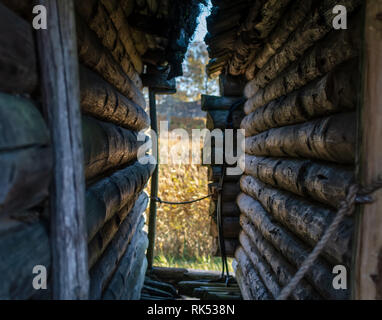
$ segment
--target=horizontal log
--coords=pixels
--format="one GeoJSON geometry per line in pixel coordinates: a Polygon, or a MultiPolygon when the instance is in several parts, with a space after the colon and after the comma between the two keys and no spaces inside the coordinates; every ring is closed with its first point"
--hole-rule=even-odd
{"type": "Polygon", "coordinates": [[[239,37],[235,44],[235,51],[229,65],[229,74],[236,75],[243,74],[249,62],[249,57],[253,49],[259,46],[262,40],[266,38],[279,21],[290,1],[291,0],[267,0],[264,2],[255,2],[252,6],[248,15],[239,32],[240,32],[239,37]]]}
{"type": "MultiPolygon", "coordinates": [[[[138,90],[142,88],[142,82],[138,73],[135,69],[130,57],[126,50],[126,49],[120,38],[119,34],[107,10],[108,7],[113,12],[116,6],[116,2],[109,1],[107,8],[103,5],[102,1],[94,0],[90,0],[85,3],[82,1],[76,1],[76,10],[86,23],[97,35],[104,47],[107,48],[115,60],[121,67],[124,72],[135,85],[138,89],[138,90]]],[[[122,15],[124,17],[123,12],[122,15]]]]}
{"type": "Polygon", "coordinates": [[[352,61],[352,63],[340,68],[311,83],[299,90],[279,99],[274,100],[267,104],[258,108],[246,116],[241,123],[241,128],[245,130],[246,136],[251,136],[262,132],[272,128],[305,122],[320,117],[340,112],[344,112],[354,110],[357,104],[357,96],[353,93],[357,91],[358,84],[357,61],[352,61]]]}
{"type": "MultiPolygon", "coordinates": [[[[0,260],[0,300],[22,300],[29,299],[32,295],[36,293],[32,285],[33,280],[36,275],[32,273],[33,269],[36,265],[44,265],[49,270],[51,258],[51,253],[46,223],[39,220],[31,223],[27,223],[10,220],[6,218],[0,218],[0,256],[2,257],[0,260]]],[[[37,213],[28,212],[29,216],[37,213]]]]}
{"type": "Polygon", "coordinates": [[[349,23],[349,30],[333,31],[320,41],[304,55],[304,57],[294,63],[283,72],[282,75],[269,82],[265,88],[261,89],[251,81],[250,84],[256,87],[252,90],[246,89],[246,92],[256,92],[254,96],[249,98],[245,105],[245,112],[248,114],[258,108],[272,101],[302,87],[312,81],[328,73],[341,64],[358,56],[360,51],[360,34],[361,28],[360,23],[360,19],[357,17],[349,23]]]}
{"type": "Polygon", "coordinates": [[[242,98],[240,97],[217,96],[206,95],[202,95],[201,98],[201,106],[203,111],[222,110],[229,110],[233,104],[234,104],[242,100],[242,98]]]}
{"type": "Polygon", "coordinates": [[[262,281],[274,299],[276,299],[279,294],[281,289],[278,283],[275,275],[269,266],[264,260],[261,256],[257,249],[246,234],[242,230],[239,237],[241,247],[244,251],[246,255],[252,263],[262,281]]]}
{"type": "Polygon", "coordinates": [[[350,167],[344,167],[336,165],[324,163],[313,162],[309,160],[291,159],[269,158],[246,155],[244,161],[243,170],[246,174],[254,177],[269,185],[288,191],[307,198],[311,198],[335,208],[339,206],[341,201],[345,199],[349,186],[354,183],[354,169],[350,167]]]}
{"type": "Polygon", "coordinates": [[[137,142],[138,133],[127,130],[106,122],[102,122],[85,116],[82,123],[84,153],[85,173],[86,179],[90,180],[108,171],[122,166],[132,162],[136,161],[139,147],[143,145],[145,141],[137,142]]]}
{"type": "MultiPolygon", "coordinates": [[[[222,172],[222,166],[214,165],[208,167],[208,179],[209,181],[218,182],[221,176],[222,172]]],[[[237,182],[240,178],[242,176],[238,175],[225,175],[224,180],[224,182],[237,182]]]]}
{"type": "Polygon", "coordinates": [[[88,261],[89,269],[91,269],[99,259],[115,236],[127,217],[131,214],[132,216],[128,218],[130,226],[138,220],[138,211],[136,208],[143,207],[147,207],[148,199],[146,194],[142,193],[142,194],[136,196],[120,211],[113,216],[97,233],[89,243],[88,248],[88,261]]]}
{"type": "MultiPolygon", "coordinates": [[[[237,196],[240,192],[240,188],[239,183],[228,182],[223,184],[223,187],[221,192],[222,196],[221,197],[223,202],[233,202],[235,201],[237,196]]],[[[209,194],[214,193],[215,193],[217,188],[218,188],[218,184],[214,183],[208,185],[209,189],[209,194]]],[[[217,199],[216,195],[212,198],[217,201],[217,199]]]]}
{"type": "Polygon", "coordinates": [[[119,64],[114,59],[110,52],[100,43],[97,37],[94,33],[78,16],[76,21],[79,56],[80,61],[89,68],[95,71],[108,82],[120,91],[121,93],[134,102],[144,108],[145,106],[145,100],[141,91],[125,73],[119,64]]]}
{"type": "Polygon", "coordinates": [[[127,292],[131,290],[131,285],[134,279],[133,274],[137,271],[141,271],[142,266],[147,262],[145,254],[148,244],[147,234],[144,231],[140,230],[135,233],[124,255],[121,259],[115,272],[112,277],[108,286],[103,293],[102,298],[104,300],[126,300],[127,292]]]}
{"type": "MultiPolygon", "coordinates": [[[[266,240],[270,242],[294,267],[298,268],[304,261],[312,249],[304,244],[303,242],[282,227],[273,219],[271,215],[267,213],[259,202],[247,195],[241,194],[238,198],[237,202],[241,211],[251,222],[266,240]]],[[[325,260],[318,258],[315,263],[307,273],[305,277],[324,298],[331,299],[346,299],[349,294],[348,290],[335,290],[332,285],[333,277],[332,270],[325,260]]]]}
{"type": "MultiPolygon", "coordinates": [[[[231,239],[228,238],[224,239],[226,254],[227,257],[234,257],[234,254],[236,249],[239,244],[238,239],[231,239]]],[[[219,243],[218,238],[214,238],[212,246],[212,255],[215,256],[221,256],[219,243]]]]}
{"type": "Polygon", "coordinates": [[[141,300],[142,289],[144,285],[145,274],[146,274],[148,264],[147,259],[145,255],[143,255],[142,259],[136,259],[132,268],[133,271],[125,280],[128,285],[126,287],[120,300],[141,300]]]}
{"type": "MultiPolygon", "coordinates": [[[[283,286],[287,285],[297,271],[295,267],[288,263],[282,255],[266,240],[262,236],[259,231],[255,228],[246,215],[242,215],[240,218],[241,225],[246,237],[250,239],[250,248],[256,248],[261,256],[264,258],[271,268],[277,278],[278,283],[283,286]]],[[[296,288],[291,294],[291,298],[298,300],[315,300],[322,299],[312,286],[303,278],[299,283],[296,288]]]]}
{"type": "Polygon", "coordinates": [[[247,282],[247,280],[243,273],[241,266],[238,264],[236,260],[234,260],[233,263],[233,267],[235,272],[235,276],[240,289],[243,300],[254,300],[254,294],[249,286],[247,282]]]}
{"type": "MultiPolygon", "coordinates": [[[[29,23],[1,3],[0,4],[0,63],[1,67],[0,74],[0,91],[14,93],[32,93],[36,89],[38,81],[37,70],[37,65],[32,27],[29,23]]],[[[7,5],[18,5],[22,1],[12,1],[13,4],[9,1],[7,5]]]]}
{"type": "Polygon", "coordinates": [[[99,260],[95,264],[90,271],[90,289],[89,293],[90,299],[100,299],[104,290],[108,285],[121,259],[127,250],[130,243],[132,243],[134,235],[138,234],[140,229],[144,226],[144,219],[142,215],[147,206],[147,195],[146,198],[140,198],[130,213],[123,222],[115,236],[109,244],[99,260]]]}
{"type": "Polygon", "coordinates": [[[144,165],[136,161],[136,163],[116,172],[109,177],[103,179],[90,187],[86,193],[86,208],[89,221],[87,230],[90,240],[100,229],[115,213],[120,211],[134,196],[139,193],[145,188],[146,184],[153,172],[155,166],[150,164],[144,165]]]}
{"type": "MultiPolygon", "coordinates": [[[[240,215],[240,211],[235,202],[226,202],[222,203],[222,216],[225,217],[237,217],[240,215]]],[[[210,201],[210,205],[209,212],[210,216],[216,216],[216,208],[217,202],[213,201],[210,201]]]]}
{"type": "MultiPolygon", "coordinates": [[[[333,27],[333,20],[334,16],[333,11],[333,7],[337,4],[332,0],[324,0],[316,10],[309,10],[308,16],[304,18],[304,23],[300,25],[293,35],[285,45],[255,76],[255,83],[258,87],[263,88],[271,81],[281,74],[284,69],[302,56],[307,49],[313,45],[319,40],[323,38],[333,27]]],[[[351,14],[361,2],[360,0],[348,0],[341,3],[347,8],[347,14],[351,14]]]]}
{"type": "Polygon", "coordinates": [[[138,131],[145,129],[149,127],[150,121],[148,116],[144,109],[128,98],[123,95],[100,76],[86,67],[80,67],[81,93],[81,108],[84,113],[92,116],[104,121],[107,121],[131,130],[138,131]]]}
{"type": "Polygon", "coordinates": [[[242,76],[235,77],[228,74],[221,74],[219,77],[219,88],[220,94],[221,96],[234,97],[242,97],[243,95],[244,89],[246,82],[244,77],[242,76]]]}
{"type": "MultiPolygon", "coordinates": [[[[240,231],[240,226],[239,217],[224,217],[222,218],[223,232],[223,237],[226,238],[238,238],[240,231]]],[[[214,219],[211,219],[211,223],[210,232],[213,237],[217,238],[218,236],[218,228],[216,223],[214,219]]]]}
{"type": "Polygon", "coordinates": [[[245,149],[247,154],[259,156],[290,157],[316,159],[331,161],[337,163],[350,164],[354,163],[355,152],[356,116],[354,112],[336,115],[300,124],[271,129],[257,135],[245,139],[245,149]]]}
{"type": "Polygon", "coordinates": [[[41,202],[48,194],[48,188],[50,183],[52,164],[52,155],[49,147],[50,143],[49,132],[42,116],[36,107],[30,100],[6,94],[0,93],[0,165],[2,169],[2,173],[0,176],[0,214],[15,213],[32,207],[41,202]]]}
{"type": "MultiPolygon", "coordinates": [[[[241,190],[260,202],[266,211],[270,213],[272,217],[306,242],[313,246],[318,242],[333,219],[335,215],[335,211],[308,201],[301,197],[296,196],[288,192],[273,188],[250,176],[243,176],[241,180],[241,190]]],[[[338,228],[335,235],[331,239],[330,243],[324,249],[324,254],[333,264],[338,263],[349,265],[351,259],[350,250],[351,252],[352,224],[350,220],[345,220],[338,228]]]]}
{"type": "Polygon", "coordinates": [[[277,25],[266,40],[264,45],[252,59],[249,63],[245,73],[248,80],[252,80],[257,69],[261,69],[268,61],[284,44],[288,39],[290,35],[306,17],[306,16],[312,8],[313,0],[299,0],[292,3],[287,9],[285,13],[277,24],[277,25]]]}
{"type": "MultiPolygon", "coordinates": [[[[227,110],[208,110],[207,113],[207,117],[206,128],[212,131],[212,130],[217,129],[222,129],[222,130],[226,129],[228,125],[227,120],[230,112],[227,110]]],[[[241,122],[245,115],[241,107],[238,109],[232,112],[232,125],[233,129],[239,129],[241,124],[241,122]]]]}
{"type": "Polygon", "coordinates": [[[251,289],[251,291],[254,295],[254,300],[271,300],[272,297],[266,288],[255,269],[252,263],[246,254],[242,247],[239,246],[236,250],[235,254],[235,258],[240,266],[244,276],[247,280],[247,284],[251,289]]]}
{"type": "MultiPolygon", "coordinates": [[[[179,292],[179,294],[184,295],[193,296],[193,293],[194,289],[204,286],[208,285],[208,286],[216,288],[225,288],[228,286],[223,282],[210,282],[206,283],[205,281],[182,281],[177,284],[177,285],[179,292]]],[[[230,288],[238,288],[236,284],[232,284],[230,288]]]]}
{"type": "Polygon", "coordinates": [[[220,278],[221,273],[217,271],[193,270],[191,269],[179,268],[154,267],[153,268],[150,274],[153,275],[163,281],[170,282],[188,281],[195,280],[216,280],[220,278]]]}
{"type": "Polygon", "coordinates": [[[158,296],[163,298],[168,299],[174,298],[174,296],[170,293],[164,290],[162,290],[158,288],[149,286],[150,285],[144,285],[142,289],[142,292],[143,294],[152,295],[158,296]]]}
{"type": "Polygon", "coordinates": [[[165,282],[162,282],[154,280],[148,277],[146,277],[144,281],[144,283],[145,285],[160,289],[161,290],[165,291],[173,295],[174,296],[178,296],[178,294],[176,288],[172,285],[165,282]]]}
{"type": "Polygon", "coordinates": [[[117,30],[118,36],[122,43],[125,49],[130,60],[138,74],[143,74],[143,63],[141,57],[136,48],[133,40],[131,36],[131,28],[128,24],[126,19],[132,12],[132,8],[134,5],[134,1],[118,1],[102,0],[102,4],[104,5],[107,10],[116,30],[117,30]]]}

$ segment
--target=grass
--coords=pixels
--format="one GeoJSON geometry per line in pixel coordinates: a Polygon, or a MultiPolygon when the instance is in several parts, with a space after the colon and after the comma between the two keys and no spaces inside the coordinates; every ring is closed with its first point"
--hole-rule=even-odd
{"type": "MultiPolygon", "coordinates": [[[[155,265],[165,267],[180,267],[205,270],[221,270],[221,258],[212,256],[214,249],[213,239],[210,234],[209,198],[196,203],[178,206],[172,205],[158,204],[155,255],[155,265]]],[[[159,175],[159,197],[164,200],[176,202],[200,198],[208,194],[208,189],[207,168],[197,164],[164,164],[160,166],[159,175]]],[[[205,122],[201,124],[201,119],[193,119],[182,119],[182,123],[188,125],[183,128],[188,131],[195,128],[205,127],[205,122]]],[[[178,119],[174,119],[176,123],[171,123],[170,130],[179,123],[178,119]]],[[[178,141],[170,140],[168,143],[170,148],[178,141]]],[[[158,143],[163,146],[166,142],[161,141],[158,143]]],[[[229,261],[230,266],[233,261],[229,261]]]]}
{"type": "MultiPolygon", "coordinates": [[[[162,267],[186,268],[199,270],[218,271],[222,271],[222,266],[221,257],[202,256],[204,257],[176,257],[169,255],[159,255],[155,257],[154,262],[155,266],[162,267]]],[[[229,269],[230,273],[233,273],[232,262],[232,258],[229,258],[228,261],[229,269]]]]}

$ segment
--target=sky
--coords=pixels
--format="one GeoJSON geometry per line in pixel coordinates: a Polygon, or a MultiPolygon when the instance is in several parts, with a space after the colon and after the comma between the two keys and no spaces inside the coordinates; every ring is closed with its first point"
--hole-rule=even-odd
{"type": "Polygon", "coordinates": [[[211,2],[212,1],[208,0],[208,7],[202,6],[202,11],[198,19],[199,21],[199,23],[194,36],[193,41],[194,42],[200,42],[204,41],[204,38],[207,32],[207,28],[206,19],[210,14],[210,13],[212,6],[211,2]]]}

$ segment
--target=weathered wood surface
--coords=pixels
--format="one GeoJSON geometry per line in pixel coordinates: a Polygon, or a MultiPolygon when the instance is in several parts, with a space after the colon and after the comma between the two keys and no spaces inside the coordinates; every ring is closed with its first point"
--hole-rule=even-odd
{"type": "Polygon", "coordinates": [[[88,233],[89,239],[92,239],[99,230],[115,213],[120,211],[133,197],[144,189],[153,171],[154,166],[150,164],[144,165],[136,161],[134,164],[116,172],[109,177],[103,179],[90,187],[86,193],[86,206],[88,222],[88,233]]]}
{"type": "MultiPolygon", "coordinates": [[[[333,30],[333,21],[334,15],[332,11],[334,7],[337,3],[332,0],[324,0],[319,4],[318,8],[313,8],[308,11],[307,10],[308,16],[304,18],[304,23],[301,24],[292,36],[279,52],[273,56],[263,68],[256,74],[254,82],[258,87],[263,88],[271,81],[277,77],[284,69],[302,56],[306,51],[310,47],[325,36],[329,31],[333,30]]],[[[354,11],[355,9],[361,2],[360,0],[348,0],[340,3],[346,7],[348,15],[354,11]]]]}
{"type": "MultiPolygon", "coordinates": [[[[222,211],[221,213],[223,217],[237,217],[240,215],[240,211],[235,202],[225,202],[223,203],[222,204],[222,211]]],[[[209,210],[209,214],[212,216],[216,216],[216,207],[217,203],[215,201],[211,201],[210,204],[209,210]]]]}
{"type": "Polygon", "coordinates": [[[135,233],[124,255],[119,263],[118,267],[113,276],[108,286],[104,292],[102,298],[104,300],[126,300],[129,291],[132,289],[131,286],[134,279],[134,271],[140,271],[142,265],[147,264],[145,254],[148,244],[147,234],[141,230],[135,233]]]}
{"type": "Polygon", "coordinates": [[[32,1],[24,0],[1,0],[2,4],[6,6],[13,11],[19,15],[23,18],[27,20],[31,19],[32,13],[32,6],[33,2],[32,1]]]}
{"type": "Polygon", "coordinates": [[[254,2],[246,19],[239,30],[239,35],[234,47],[234,52],[229,65],[229,73],[236,76],[236,75],[243,74],[249,62],[249,58],[254,49],[255,51],[269,34],[279,21],[290,1],[291,0],[268,0],[264,2],[258,1],[254,2]]]}
{"type": "MultiPolygon", "coordinates": [[[[208,166],[208,179],[209,181],[218,182],[221,176],[222,172],[222,166],[214,165],[212,166],[208,166]]],[[[238,175],[225,175],[224,180],[224,182],[237,182],[240,178],[242,176],[238,175]]]]}
{"type": "MultiPolygon", "coordinates": [[[[219,88],[220,94],[221,96],[232,97],[242,97],[244,94],[244,88],[246,84],[245,78],[243,76],[239,76],[235,77],[228,74],[220,74],[219,79],[219,88]]],[[[226,20],[228,20],[228,21],[232,18],[226,20]]]]}
{"type": "Polygon", "coordinates": [[[200,280],[204,279],[209,280],[216,280],[220,278],[221,272],[217,271],[193,270],[192,269],[178,268],[155,267],[151,270],[151,274],[157,277],[161,280],[168,282],[190,281],[193,280],[200,280]]]}
{"type": "MultiPolygon", "coordinates": [[[[236,200],[236,196],[240,193],[240,187],[238,182],[235,183],[231,182],[226,182],[228,183],[224,183],[223,188],[221,192],[222,196],[222,201],[225,202],[232,202],[236,200]]],[[[209,193],[215,193],[216,189],[218,188],[218,184],[214,183],[208,185],[209,189],[209,193]]],[[[217,196],[213,196],[213,200],[217,200],[217,196]]]]}
{"type": "Polygon", "coordinates": [[[254,295],[254,300],[271,300],[272,298],[271,294],[269,293],[264,284],[260,278],[254,267],[252,263],[241,246],[239,246],[236,250],[235,254],[235,258],[240,266],[244,276],[246,278],[248,286],[249,286],[251,291],[254,295]]]}
{"type": "Polygon", "coordinates": [[[274,299],[279,295],[281,289],[278,283],[275,275],[267,263],[263,259],[255,246],[246,234],[242,230],[239,236],[241,248],[242,248],[249,259],[252,263],[255,269],[259,275],[262,281],[274,299]]]}
{"type": "Polygon", "coordinates": [[[0,93],[0,141],[0,166],[2,170],[0,177],[0,214],[6,214],[15,213],[32,207],[38,204],[48,196],[48,188],[51,180],[52,162],[49,133],[41,114],[32,102],[26,99],[18,97],[0,93]]]}
{"type": "Polygon", "coordinates": [[[149,117],[142,107],[123,95],[100,76],[91,70],[84,67],[80,67],[81,91],[81,108],[84,113],[105,121],[111,122],[115,124],[131,130],[139,131],[147,128],[150,123],[149,117]]]}
{"type": "Polygon", "coordinates": [[[126,18],[132,13],[132,9],[135,1],[130,0],[124,1],[118,1],[102,0],[102,3],[108,11],[111,19],[116,29],[117,29],[118,35],[128,55],[130,60],[138,74],[142,74],[143,70],[143,63],[141,57],[131,36],[131,29],[127,22],[126,18]]]}
{"type": "Polygon", "coordinates": [[[132,162],[136,160],[139,147],[146,141],[137,141],[138,133],[124,129],[110,123],[99,121],[84,115],[82,125],[84,152],[85,175],[86,179],[91,179],[96,177],[109,170],[117,168],[132,162]]]}
{"type": "MultiPolygon", "coordinates": [[[[358,181],[363,185],[368,185],[381,177],[382,171],[381,149],[382,125],[381,101],[382,81],[381,77],[382,61],[382,22],[381,18],[382,6],[382,0],[373,1],[367,0],[365,6],[365,20],[364,68],[363,83],[364,91],[360,116],[359,137],[359,156],[358,181]]],[[[382,236],[381,232],[382,220],[381,212],[382,198],[382,191],[378,190],[374,195],[374,202],[361,208],[361,215],[357,215],[356,230],[356,241],[352,285],[354,299],[382,299],[382,236]]]]}
{"type": "Polygon", "coordinates": [[[100,43],[96,35],[85,23],[82,19],[77,17],[77,34],[79,58],[81,62],[89,68],[95,71],[124,95],[135,103],[144,108],[145,106],[145,100],[141,91],[124,72],[119,64],[114,59],[110,52],[100,43]]]}
{"type": "MultiPolygon", "coordinates": [[[[335,211],[323,206],[308,201],[304,198],[296,196],[288,192],[271,187],[250,176],[243,176],[241,180],[241,187],[242,191],[259,201],[262,205],[272,216],[276,220],[302,239],[313,246],[319,241],[335,215],[335,211]]],[[[352,233],[353,231],[351,220],[346,220],[338,226],[338,230],[324,250],[324,254],[333,264],[338,263],[348,265],[350,264],[350,254],[352,233]]]]}
{"type": "Polygon", "coordinates": [[[107,222],[102,227],[88,244],[89,268],[90,270],[98,260],[116,234],[119,229],[126,218],[130,213],[135,205],[137,206],[147,200],[147,196],[145,194],[141,194],[134,197],[122,210],[117,213],[107,222]]]}
{"type": "Polygon", "coordinates": [[[147,195],[141,195],[131,211],[120,226],[116,234],[110,242],[101,257],[92,268],[90,271],[90,299],[99,299],[102,297],[102,293],[107,286],[116,269],[121,258],[126,251],[128,246],[131,242],[134,235],[142,228],[144,221],[142,215],[148,204],[147,195]]]}
{"type": "Polygon", "coordinates": [[[301,90],[295,91],[288,95],[272,101],[265,105],[256,109],[245,117],[241,124],[241,128],[245,130],[245,135],[250,136],[260,133],[269,129],[293,124],[302,123],[320,117],[340,112],[346,112],[355,109],[357,102],[357,95],[353,93],[358,89],[357,72],[357,60],[345,66],[332,72],[302,88],[301,90]]]}
{"type": "Polygon", "coordinates": [[[262,68],[268,61],[284,44],[288,39],[291,33],[294,32],[299,25],[306,17],[306,16],[312,8],[313,0],[299,0],[293,2],[282,17],[267,39],[265,39],[265,44],[254,56],[247,66],[245,73],[248,80],[252,80],[257,70],[262,68]]]}
{"type": "Polygon", "coordinates": [[[202,95],[201,98],[201,106],[203,111],[224,110],[229,110],[233,104],[241,100],[242,98],[243,97],[238,97],[218,96],[206,95],[202,95]]]}
{"type": "MultiPolygon", "coordinates": [[[[239,244],[238,240],[237,238],[233,239],[225,238],[227,239],[224,239],[226,254],[227,257],[234,257],[234,254],[236,249],[239,244]]],[[[212,249],[212,255],[215,256],[221,256],[220,247],[219,243],[218,238],[214,238],[213,240],[212,249]]]]}
{"type": "Polygon", "coordinates": [[[294,125],[278,128],[274,128],[254,136],[245,139],[245,150],[249,155],[280,157],[289,157],[315,159],[331,161],[337,163],[350,164],[354,163],[355,154],[356,116],[354,112],[335,115],[301,124],[294,125]]]}
{"type": "MultiPolygon", "coordinates": [[[[300,240],[280,225],[267,213],[259,202],[247,195],[241,194],[238,198],[237,202],[241,211],[251,222],[266,240],[270,242],[294,267],[298,268],[306,258],[312,249],[305,244],[300,240]]],[[[328,299],[346,299],[349,294],[349,290],[335,290],[332,285],[333,275],[330,266],[321,258],[319,258],[305,276],[309,281],[322,296],[328,299]]]]}
{"type": "Polygon", "coordinates": [[[238,284],[240,288],[241,294],[243,298],[243,300],[254,300],[254,295],[250,288],[244,275],[241,267],[235,259],[233,261],[233,268],[235,272],[235,276],[238,284]]]}
{"type": "Polygon", "coordinates": [[[349,29],[338,31],[334,30],[326,37],[320,41],[304,55],[304,57],[294,63],[283,72],[280,76],[269,82],[265,88],[259,89],[252,81],[247,84],[256,87],[252,89],[246,88],[245,92],[255,92],[255,96],[249,97],[245,105],[245,112],[248,114],[258,108],[276,99],[302,87],[308,83],[326,74],[342,63],[358,56],[359,55],[360,23],[360,19],[356,19],[349,23],[349,29]]]}
{"type": "MultiPolygon", "coordinates": [[[[227,110],[210,110],[208,111],[207,112],[207,117],[206,128],[212,131],[214,129],[221,129],[223,130],[227,128],[227,119],[229,115],[229,111],[227,110]]],[[[232,112],[232,129],[239,129],[242,121],[245,115],[245,114],[242,108],[239,108],[232,112]]]]}
{"type": "MultiPolygon", "coordinates": [[[[238,236],[240,232],[240,226],[239,217],[223,217],[222,220],[223,227],[222,229],[224,238],[238,238],[238,236]]],[[[216,238],[218,237],[218,229],[215,221],[212,218],[211,231],[211,235],[216,238]]]]}
{"type": "MultiPolygon", "coordinates": [[[[287,285],[297,271],[297,269],[290,264],[285,259],[260,233],[253,225],[244,213],[240,218],[241,225],[245,234],[249,238],[260,254],[266,261],[269,265],[277,278],[278,283],[283,286],[287,285]]],[[[304,278],[297,286],[295,290],[291,293],[291,297],[297,300],[314,300],[321,299],[320,295],[315,290],[304,278]]],[[[252,244],[250,248],[253,248],[252,244]]]]}
{"type": "Polygon", "coordinates": [[[50,196],[51,210],[51,231],[53,275],[53,299],[87,299],[89,286],[87,245],[86,236],[85,197],[85,186],[81,129],[79,70],[77,52],[75,15],[73,1],[44,0],[39,3],[45,6],[49,13],[47,29],[37,32],[38,52],[40,61],[41,84],[43,96],[43,105],[47,116],[51,134],[54,166],[52,189],[50,196]]]}
{"type": "Polygon", "coordinates": [[[35,51],[35,45],[33,37],[32,27],[23,19],[2,4],[0,2],[0,63],[1,67],[0,74],[0,91],[14,93],[32,93],[36,89],[38,81],[37,72],[37,65],[35,51]]]}
{"type": "Polygon", "coordinates": [[[246,155],[241,166],[246,175],[250,175],[269,185],[291,192],[309,199],[310,198],[326,204],[335,208],[339,206],[340,202],[345,199],[347,191],[350,185],[354,183],[354,168],[350,167],[345,167],[332,164],[315,162],[309,160],[297,159],[269,158],[246,155]]]}
{"type": "Polygon", "coordinates": [[[147,259],[145,255],[143,255],[143,261],[139,259],[136,259],[132,268],[133,272],[130,275],[126,280],[128,284],[121,299],[124,300],[141,300],[142,290],[144,285],[145,275],[147,270],[148,264],[147,259]]]}
{"type": "MultiPolygon", "coordinates": [[[[33,279],[36,275],[31,272],[36,265],[45,265],[49,271],[51,260],[51,253],[48,235],[47,226],[39,220],[29,223],[12,220],[5,218],[1,218],[0,225],[0,283],[0,300],[23,300],[28,299],[37,292],[32,285],[33,279]]],[[[35,212],[28,212],[24,215],[31,215],[36,214],[35,212]]]]}
{"type": "MultiPolygon", "coordinates": [[[[89,0],[87,1],[76,1],[76,7],[77,11],[91,29],[95,32],[105,48],[107,48],[115,60],[121,67],[124,72],[135,85],[138,89],[138,90],[142,88],[142,82],[139,75],[134,66],[124,44],[121,39],[120,34],[114,24],[110,15],[108,14],[113,14],[117,8],[117,1],[107,1],[89,0]],[[106,8],[104,5],[106,2],[106,8]]],[[[123,23],[124,15],[122,10],[120,10],[121,15],[120,16],[123,23]]],[[[117,21],[117,19],[114,14],[115,21],[117,21]]],[[[142,67],[139,72],[142,72],[142,67]]]]}

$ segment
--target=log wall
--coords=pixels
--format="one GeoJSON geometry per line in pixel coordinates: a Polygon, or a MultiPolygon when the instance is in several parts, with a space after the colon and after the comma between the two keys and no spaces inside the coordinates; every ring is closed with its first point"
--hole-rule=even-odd
{"type": "MultiPolygon", "coordinates": [[[[358,81],[361,77],[359,63],[362,26],[361,1],[355,0],[342,1],[347,8],[348,30],[335,30],[332,26],[334,1],[280,1],[266,0],[258,1],[247,7],[248,12],[227,26],[219,20],[226,10],[223,2],[209,20],[209,34],[206,39],[212,59],[208,68],[210,75],[220,70],[225,78],[245,77],[247,82],[243,93],[246,99],[244,108],[245,116],[240,125],[246,136],[244,145],[246,156],[239,162],[244,173],[240,181],[241,192],[236,202],[241,213],[240,218],[241,231],[239,239],[240,244],[235,254],[235,268],[238,281],[245,299],[275,299],[297,270],[305,258],[321,237],[333,218],[350,185],[354,182],[357,120],[356,111],[360,88],[358,81]],[[230,47],[229,34],[232,30],[238,37],[230,47]]],[[[352,240],[354,220],[348,217],[341,225],[313,267],[289,298],[294,299],[349,299],[349,290],[334,290],[332,282],[335,275],[332,271],[335,265],[344,265],[350,273],[352,240]]],[[[210,177],[217,177],[219,170],[213,167],[210,171],[210,177]]],[[[233,14],[241,11],[239,2],[233,14]]]]}
{"type": "MultiPolygon", "coordinates": [[[[80,64],[80,96],[86,189],[86,215],[90,284],[90,299],[139,299],[147,266],[145,254],[148,240],[143,228],[145,222],[143,214],[148,204],[148,197],[143,191],[154,169],[153,165],[140,163],[137,158],[138,149],[145,141],[138,141],[138,133],[148,127],[150,122],[145,110],[142,80],[143,66],[141,49],[137,46],[127,19],[129,1],[76,1],[78,56],[80,64]]],[[[46,122],[46,116],[41,107],[42,96],[38,72],[38,58],[36,54],[35,31],[30,22],[32,10],[31,1],[0,1],[0,164],[2,171],[0,178],[0,284],[0,299],[28,299],[51,298],[51,257],[49,201],[53,162],[51,152],[51,140],[46,122]],[[48,290],[42,294],[32,288],[33,276],[32,270],[35,265],[44,265],[48,271],[48,290]]]]}
{"type": "MultiPolygon", "coordinates": [[[[236,134],[245,115],[243,109],[243,93],[245,82],[244,77],[224,76],[222,75],[219,80],[220,96],[214,96],[202,95],[202,109],[207,112],[207,128],[212,132],[215,130],[221,130],[223,138],[223,142],[225,145],[225,128],[232,128],[234,131],[234,141],[236,138],[236,134]],[[230,113],[231,107],[237,103],[239,107],[230,113]],[[231,113],[231,126],[228,125],[227,120],[231,113]]],[[[229,175],[225,174],[222,185],[221,198],[222,234],[224,238],[226,252],[228,257],[233,257],[236,248],[238,244],[240,228],[239,220],[240,212],[235,200],[240,192],[239,180],[241,175],[229,175]]],[[[214,255],[220,255],[220,251],[218,227],[218,208],[219,204],[217,191],[224,168],[235,166],[238,164],[227,163],[224,155],[224,148],[217,148],[217,140],[211,142],[211,162],[204,165],[208,166],[209,193],[215,193],[211,200],[210,205],[209,214],[211,218],[210,227],[210,234],[213,238],[214,243],[213,248],[214,255]],[[222,162],[217,161],[222,159],[222,162]]],[[[235,147],[240,149],[240,146],[235,147]]],[[[203,150],[203,153],[207,151],[203,150]]]]}

